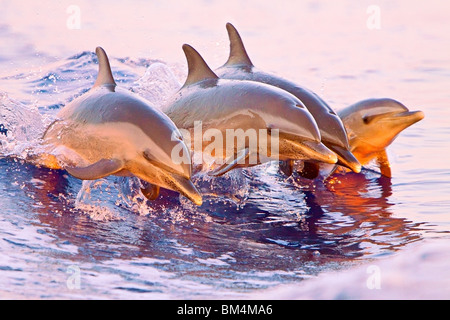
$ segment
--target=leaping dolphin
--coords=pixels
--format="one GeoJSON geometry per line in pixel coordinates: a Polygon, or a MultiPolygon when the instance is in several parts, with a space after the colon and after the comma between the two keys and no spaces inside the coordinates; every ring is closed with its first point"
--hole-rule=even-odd
{"type": "MultiPolygon", "coordinates": [[[[221,67],[215,71],[218,76],[225,79],[248,80],[260,82],[275,86],[289,92],[298,98],[307,108],[314,118],[319,128],[323,144],[337,154],[338,160],[338,164],[342,165],[358,173],[361,169],[361,165],[349,150],[350,149],[346,133],[341,120],[328,104],[313,92],[292,82],[277,76],[261,71],[254,67],[247,53],[242,40],[237,30],[231,23],[227,23],[226,26],[230,41],[230,53],[228,61],[221,67]]],[[[300,174],[309,178],[315,178],[319,172],[319,165],[305,161],[303,170],[300,174]]],[[[290,174],[292,171],[293,160],[283,164],[285,174],[290,174]]]]}
{"type": "MultiPolygon", "coordinates": [[[[217,149],[211,155],[221,162],[226,161],[209,174],[219,176],[235,168],[251,166],[274,159],[278,160],[297,159],[317,161],[328,163],[336,163],[337,159],[336,155],[321,143],[321,137],[315,121],[302,102],[288,92],[272,86],[251,81],[226,80],[220,79],[209,67],[197,51],[186,43],[183,48],[188,64],[188,75],[185,83],[163,110],[174,122],[178,128],[193,131],[196,121],[201,121],[205,134],[209,129],[218,130],[222,138],[227,136],[227,130],[237,130],[259,132],[266,132],[265,137],[258,137],[258,144],[252,144],[246,139],[245,144],[239,146],[231,141],[216,144],[217,149]],[[278,153],[261,152],[262,146],[261,141],[271,141],[275,129],[278,133],[278,153]],[[256,155],[257,160],[252,163],[248,160],[256,155]]],[[[194,133],[193,145],[200,143],[203,153],[208,146],[200,135],[200,142],[194,133]]]]}
{"type": "Polygon", "coordinates": [[[385,98],[381,99],[368,99],[354,104],[338,112],[343,122],[348,134],[351,151],[363,166],[373,159],[375,159],[380,167],[381,174],[391,178],[391,170],[386,151],[386,148],[393,142],[400,132],[424,118],[424,113],[421,111],[410,111],[401,103],[392,99],[385,98]]]}
{"type": "Polygon", "coordinates": [[[84,180],[94,180],[111,175],[128,176],[135,176],[144,181],[143,194],[150,199],[155,199],[159,193],[159,187],[177,191],[198,205],[202,205],[202,198],[191,181],[191,160],[173,162],[171,154],[175,148],[184,150],[184,155],[191,155],[179,131],[173,122],[162,112],[152,107],[148,101],[126,90],[117,87],[112,74],[108,58],[104,50],[98,46],[96,50],[99,66],[98,77],[92,89],[71,102],[58,113],[58,119],[49,126],[43,137],[44,144],[50,152],[44,159],[44,164],[54,168],[62,167],[55,160],[54,154],[62,155],[66,163],[63,168],[74,177],[84,180]]]}

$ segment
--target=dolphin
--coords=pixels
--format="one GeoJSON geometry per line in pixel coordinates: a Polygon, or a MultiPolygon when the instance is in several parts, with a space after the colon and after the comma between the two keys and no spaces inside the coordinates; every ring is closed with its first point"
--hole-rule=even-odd
{"type": "Polygon", "coordinates": [[[173,122],[162,112],[152,107],[148,101],[124,89],[117,87],[112,74],[108,58],[103,48],[97,47],[96,52],[98,58],[99,68],[98,76],[93,88],[67,105],[58,113],[57,118],[47,129],[43,137],[43,142],[48,148],[49,156],[44,158],[44,164],[55,169],[59,166],[73,176],[83,180],[94,180],[111,175],[139,177],[144,186],[141,191],[150,200],[157,199],[160,187],[176,191],[185,196],[197,205],[202,205],[202,198],[190,179],[191,175],[191,163],[190,158],[183,161],[173,161],[171,157],[172,150],[176,148],[184,150],[184,155],[191,155],[181,134],[173,122]],[[55,159],[55,154],[60,154],[67,164],[59,165],[55,159]]]}
{"type": "MultiPolygon", "coordinates": [[[[226,26],[230,41],[230,53],[228,61],[221,67],[214,71],[221,78],[227,79],[248,80],[265,83],[282,89],[292,94],[302,101],[314,118],[319,128],[323,144],[337,154],[339,164],[359,173],[361,169],[361,165],[349,150],[350,148],[345,129],[341,120],[328,104],[315,93],[290,81],[274,75],[261,71],[254,67],[247,53],[242,40],[237,30],[231,23],[227,23],[226,26]]],[[[319,172],[319,164],[306,161],[303,170],[300,174],[309,178],[315,178],[319,172]]],[[[292,173],[293,161],[289,161],[281,165],[282,170],[289,175],[292,173]]]]}
{"type": "Polygon", "coordinates": [[[361,101],[339,111],[338,113],[347,131],[351,151],[363,166],[373,159],[375,159],[380,167],[381,174],[387,177],[391,177],[391,170],[387,154],[386,149],[404,129],[423,119],[425,115],[422,111],[410,111],[401,103],[395,100],[387,98],[369,99],[361,101]]]}
{"type": "MultiPolygon", "coordinates": [[[[217,148],[211,153],[217,168],[208,173],[218,177],[235,168],[242,167],[247,167],[273,160],[302,159],[323,162],[332,164],[337,162],[336,154],[321,143],[321,136],[315,121],[302,102],[288,92],[272,86],[251,81],[228,80],[220,79],[209,67],[198,52],[188,44],[182,46],[187,59],[188,69],[188,75],[185,83],[166,105],[164,111],[174,122],[178,128],[188,130],[190,134],[194,129],[196,121],[201,121],[203,131],[216,130],[222,138],[222,143],[217,142],[217,148]],[[263,132],[264,136],[259,136],[256,144],[246,139],[245,143],[235,145],[234,140],[225,141],[228,130],[242,131],[263,132]],[[278,151],[267,152],[262,141],[271,142],[274,137],[278,143],[278,151]]],[[[207,147],[205,136],[198,137],[194,132],[193,146],[195,150],[200,151],[204,154],[207,147]],[[201,150],[196,149],[196,144],[201,146],[201,150]]]]}

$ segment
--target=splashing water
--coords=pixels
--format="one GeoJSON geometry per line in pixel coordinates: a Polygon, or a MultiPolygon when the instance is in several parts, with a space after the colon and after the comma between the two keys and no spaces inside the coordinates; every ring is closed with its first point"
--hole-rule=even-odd
{"type": "Polygon", "coordinates": [[[145,72],[145,74],[135,82],[134,86],[131,87],[131,90],[147,99],[153,106],[160,107],[166,104],[166,103],[171,96],[178,91],[181,86],[180,83],[167,65],[161,62],[157,62],[150,65],[145,72]]]}
{"type": "Polygon", "coordinates": [[[0,123],[3,129],[4,133],[0,134],[1,151],[0,156],[17,156],[25,158],[27,151],[33,149],[37,144],[39,139],[43,134],[49,122],[49,120],[40,115],[36,107],[32,106],[27,106],[10,98],[7,93],[0,93],[0,123]]]}

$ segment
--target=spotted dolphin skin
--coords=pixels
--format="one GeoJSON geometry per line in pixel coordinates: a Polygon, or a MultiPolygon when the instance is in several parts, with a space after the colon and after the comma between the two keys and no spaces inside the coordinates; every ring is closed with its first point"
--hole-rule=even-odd
{"type": "MultiPolygon", "coordinates": [[[[222,137],[227,137],[227,130],[241,130],[245,132],[266,132],[264,137],[258,136],[257,145],[250,143],[247,139],[243,145],[236,145],[233,140],[230,145],[223,139],[222,143],[216,143],[217,148],[211,155],[217,159],[219,167],[210,172],[211,175],[219,176],[235,168],[250,166],[275,159],[279,160],[296,159],[309,160],[330,163],[336,163],[337,159],[336,155],[321,143],[321,137],[315,121],[302,102],[288,92],[272,86],[251,81],[228,80],[220,79],[209,67],[197,51],[186,43],[183,48],[188,64],[188,76],[184,85],[174,96],[164,109],[165,113],[169,116],[180,129],[194,130],[195,123],[201,121],[205,134],[209,129],[218,131],[222,137]],[[261,141],[271,141],[275,129],[278,133],[278,152],[272,153],[261,153],[261,141]],[[251,156],[255,156],[256,161],[250,162],[251,156]]],[[[208,146],[203,137],[198,140],[194,134],[193,144],[200,143],[203,154],[208,146]]]]}
{"type": "MultiPolygon", "coordinates": [[[[126,90],[117,87],[113,78],[108,58],[104,50],[98,46],[96,50],[99,64],[98,77],[92,89],[67,105],[59,112],[57,120],[50,125],[43,137],[44,144],[49,148],[51,155],[59,154],[65,159],[63,167],[74,177],[84,180],[94,180],[111,175],[126,176],[136,176],[144,183],[143,194],[150,199],[154,199],[158,196],[160,187],[176,191],[185,196],[198,205],[202,205],[202,198],[191,181],[191,162],[189,158],[184,161],[173,161],[171,156],[172,150],[176,148],[184,150],[184,154],[190,156],[190,152],[182,139],[181,134],[172,121],[162,112],[152,107],[148,101],[126,90]]],[[[58,164],[52,163],[51,167],[57,168],[58,164]]]]}
{"type": "MultiPolygon", "coordinates": [[[[350,151],[347,135],[341,120],[333,110],[315,93],[292,82],[277,76],[261,71],[254,67],[247,53],[242,40],[236,28],[228,22],[226,26],[230,41],[230,55],[228,61],[221,67],[215,71],[218,76],[225,79],[250,80],[265,83],[282,89],[292,94],[302,101],[314,118],[319,128],[323,144],[337,154],[339,164],[346,167],[358,173],[361,169],[361,165],[350,151]]],[[[315,178],[319,172],[319,165],[305,161],[304,167],[304,171],[299,173],[304,176],[310,178],[315,178]]],[[[284,164],[285,169],[284,172],[288,174],[292,172],[293,161],[284,164]]]]}
{"type": "Polygon", "coordinates": [[[386,98],[380,99],[369,99],[361,101],[339,111],[338,113],[342,120],[347,131],[350,145],[352,152],[363,166],[375,158],[380,168],[381,174],[391,178],[391,170],[386,151],[386,148],[393,142],[400,132],[424,118],[424,113],[421,111],[409,111],[407,107],[395,100],[386,98]]]}

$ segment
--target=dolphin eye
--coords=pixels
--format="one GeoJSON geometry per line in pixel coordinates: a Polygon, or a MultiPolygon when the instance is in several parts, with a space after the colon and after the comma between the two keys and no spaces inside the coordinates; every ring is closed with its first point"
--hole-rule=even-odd
{"type": "Polygon", "coordinates": [[[150,150],[145,150],[144,149],[143,156],[146,160],[150,162],[154,161],[154,159],[149,151],[150,150]]]}
{"type": "Polygon", "coordinates": [[[362,120],[363,120],[364,124],[369,124],[371,119],[372,118],[368,116],[364,116],[362,120]]]}

